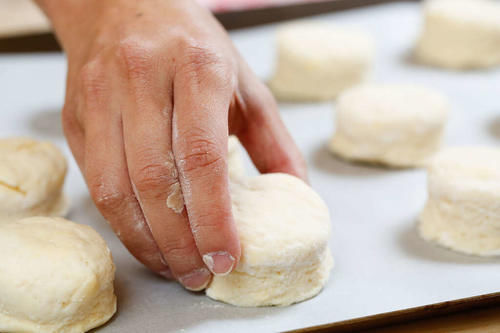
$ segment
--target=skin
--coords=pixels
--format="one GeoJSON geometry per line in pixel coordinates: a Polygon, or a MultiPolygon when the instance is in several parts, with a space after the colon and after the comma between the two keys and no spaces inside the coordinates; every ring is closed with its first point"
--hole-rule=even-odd
{"type": "Polygon", "coordinates": [[[49,17],[68,59],[66,98],[62,116],[65,135],[84,176],[94,202],[129,251],[148,268],[166,278],[174,278],[190,290],[201,290],[207,286],[213,274],[228,274],[236,265],[242,254],[231,210],[227,164],[227,134],[237,135],[257,167],[263,173],[284,172],[306,179],[306,168],[300,153],[281,121],[275,101],[269,91],[255,76],[233,46],[227,34],[209,12],[191,0],[65,0],[36,0],[49,17]]]}

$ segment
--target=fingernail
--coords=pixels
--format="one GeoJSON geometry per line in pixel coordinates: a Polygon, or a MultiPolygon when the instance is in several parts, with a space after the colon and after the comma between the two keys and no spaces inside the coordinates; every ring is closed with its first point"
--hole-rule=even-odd
{"type": "Polygon", "coordinates": [[[206,287],[210,281],[211,274],[206,268],[202,268],[193,271],[179,278],[179,282],[187,289],[193,291],[200,291],[206,288],[206,287]]]}
{"type": "Polygon", "coordinates": [[[235,259],[228,252],[222,251],[217,251],[219,252],[214,252],[203,255],[203,260],[204,262],[213,274],[221,276],[229,274],[232,270],[235,263],[235,259]]]}

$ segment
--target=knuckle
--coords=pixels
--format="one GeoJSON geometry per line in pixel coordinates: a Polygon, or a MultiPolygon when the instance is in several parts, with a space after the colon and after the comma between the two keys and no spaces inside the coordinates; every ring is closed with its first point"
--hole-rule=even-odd
{"type": "Polygon", "coordinates": [[[80,84],[83,91],[83,95],[86,100],[91,102],[98,99],[106,92],[108,88],[105,79],[105,72],[104,67],[100,59],[96,59],[91,61],[84,65],[80,71],[80,84]]]}
{"type": "Polygon", "coordinates": [[[166,242],[163,250],[166,256],[170,262],[174,261],[175,262],[185,262],[187,257],[196,256],[196,246],[193,239],[190,239],[186,237],[179,237],[174,241],[170,242],[166,242]]]}
{"type": "Polygon", "coordinates": [[[105,215],[110,214],[114,214],[114,212],[120,211],[129,199],[125,193],[118,191],[106,186],[102,183],[98,182],[90,186],[89,189],[92,196],[96,205],[99,209],[105,215]]]}
{"type": "Polygon", "coordinates": [[[232,87],[236,87],[236,72],[234,69],[234,64],[226,57],[222,56],[219,52],[208,47],[198,45],[188,41],[184,43],[182,50],[182,60],[180,70],[192,83],[199,84],[205,81],[215,82],[220,85],[232,87]]]}
{"type": "Polygon", "coordinates": [[[169,186],[177,181],[170,176],[172,171],[166,163],[154,162],[149,162],[147,163],[143,163],[142,167],[136,171],[133,177],[135,187],[143,199],[165,199],[169,186]]]}
{"type": "Polygon", "coordinates": [[[214,140],[208,139],[206,135],[191,135],[184,136],[188,138],[187,149],[184,150],[187,152],[181,155],[178,162],[183,171],[188,173],[195,172],[198,170],[218,168],[223,164],[223,153],[214,140]]]}
{"type": "Polygon", "coordinates": [[[185,65],[194,67],[195,69],[202,70],[207,66],[221,63],[221,57],[216,53],[205,47],[199,45],[193,44],[189,44],[183,48],[183,59],[185,65]]]}
{"type": "Polygon", "coordinates": [[[172,43],[175,48],[175,50],[183,50],[188,48],[193,47],[197,44],[195,40],[187,34],[185,30],[181,29],[173,29],[171,35],[171,37],[172,43]]]}
{"type": "Polygon", "coordinates": [[[154,42],[136,36],[131,36],[118,42],[116,53],[120,64],[127,74],[128,76],[133,78],[142,76],[148,73],[152,70],[153,63],[152,59],[157,50],[154,42]]]}

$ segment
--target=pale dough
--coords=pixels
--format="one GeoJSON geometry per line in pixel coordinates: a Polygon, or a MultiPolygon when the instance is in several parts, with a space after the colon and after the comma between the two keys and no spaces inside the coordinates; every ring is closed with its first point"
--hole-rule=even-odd
{"type": "Polygon", "coordinates": [[[239,306],[267,306],[276,305],[283,306],[302,301],[318,294],[326,283],[333,265],[333,260],[328,245],[330,230],[330,221],[328,209],[322,200],[308,185],[293,176],[282,174],[268,174],[247,179],[243,182],[231,184],[233,211],[242,247],[242,256],[239,263],[233,272],[225,276],[214,276],[213,280],[206,291],[208,297],[239,306]]]}
{"type": "Polygon", "coordinates": [[[234,181],[245,177],[246,173],[245,169],[242,155],[241,150],[240,143],[236,136],[229,136],[228,141],[228,159],[227,157],[228,165],[228,170],[229,178],[234,181]]]}
{"type": "Polygon", "coordinates": [[[371,67],[374,55],[374,43],[370,37],[364,33],[352,29],[333,26],[326,23],[312,22],[306,22],[285,25],[277,32],[277,59],[275,76],[270,80],[270,86],[276,97],[283,100],[308,100],[312,101],[333,99],[343,90],[359,83],[366,77],[371,67]]]}
{"type": "Polygon", "coordinates": [[[47,216],[62,216],[66,214],[68,209],[68,203],[62,191],[66,174],[67,167],[65,157],[52,143],[36,141],[26,138],[0,139],[0,222],[9,219],[40,215],[47,216]]]}
{"type": "Polygon", "coordinates": [[[416,57],[418,61],[432,65],[454,69],[483,68],[500,65],[500,2],[492,0],[431,0],[424,3],[424,28],[416,49],[416,57]]]}
{"type": "Polygon", "coordinates": [[[0,290],[0,332],[57,333],[78,333],[87,331],[108,321],[116,310],[116,301],[113,284],[115,270],[110,251],[104,241],[91,227],[77,224],[60,218],[32,217],[15,221],[0,221],[0,290]]]}
{"type": "Polygon", "coordinates": [[[446,98],[438,93],[419,86],[399,84],[373,84],[359,86],[346,91],[340,96],[336,109],[336,130],[330,144],[330,150],[345,159],[383,164],[398,167],[406,167],[421,166],[439,149],[450,107],[446,98]]]}
{"type": "Polygon", "coordinates": [[[500,255],[500,149],[491,147],[455,147],[446,149],[436,155],[428,169],[428,200],[420,217],[419,232],[423,238],[441,245],[463,253],[483,256],[500,255]]]}

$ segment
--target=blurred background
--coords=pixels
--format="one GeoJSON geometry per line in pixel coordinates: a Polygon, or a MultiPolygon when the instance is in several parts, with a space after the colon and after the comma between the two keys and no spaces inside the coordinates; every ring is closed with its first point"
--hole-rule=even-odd
{"type": "MultiPolygon", "coordinates": [[[[377,3],[390,2],[395,0],[197,0],[202,4],[214,12],[221,23],[228,29],[240,28],[312,15],[326,12],[377,3]]],[[[0,52],[17,52],[50,51],[60,49],[54,37],[50,33],[50,24],[41,11],[31,0],[0,0],[0,52]]]]}
{"type": "Polygon", "coordinates": [[[277,6],[288,5],[294,3],[317,2],[326,1],[324,0],[197,0],[202,4],[206,6],[215,12],[235,11],[248,9],[261,8],[272,7],[277,6]]]}
{"type": "MultiPolygon", "coordinates": [[[[31,0],[0,0],[0,37],[5,37],[23,35],[31,33],[40,33],[50,31],[49,23],[42,13],[34,4],[31,0]]],[[[251,9],[275,7],[293,4],[320,2],[325,2],[325,0],[197,0],[203,5],[207,7],[215,13],[224,13],[251,9]]]]}

